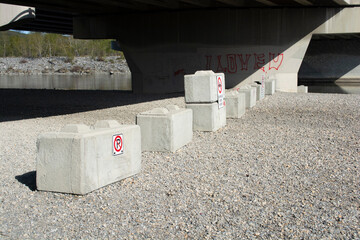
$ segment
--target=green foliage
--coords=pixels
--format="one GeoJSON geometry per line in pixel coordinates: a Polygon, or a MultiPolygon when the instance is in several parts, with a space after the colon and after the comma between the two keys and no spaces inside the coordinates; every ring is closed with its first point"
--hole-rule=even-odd
{"type": "Polygon", "coordinates": [[[90,56],[95,59],[102,59],[107,56],[118,56],[122,59],[124,58],[122,52],[111,50],[111,40],[81,40],[75,39],[71,36],[66,36],[57,34],[43,33],[36,33],[24,34],[13,32],[0,32],[0,57],[29,57],[33,58],[40,57],[65,56],[71,63],[75,56],[90,56]]]}

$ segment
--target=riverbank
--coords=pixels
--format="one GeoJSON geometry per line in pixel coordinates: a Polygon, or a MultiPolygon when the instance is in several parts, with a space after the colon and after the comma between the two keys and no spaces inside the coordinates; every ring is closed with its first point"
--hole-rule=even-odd
{"type": "Polygon", "coordinates": [[[102,58],[82,57],[75,57],[73,60],[66,57],[54,57],[34,58],[12,57],[0,58],[0,75],[40,75],[44,74],[49,75],[55,74],[80,75],[87,74],[106,73],[110,74],[117,73],[129,73],[130,71],[125,59],[118,56],[111,56],[102,58]]]}

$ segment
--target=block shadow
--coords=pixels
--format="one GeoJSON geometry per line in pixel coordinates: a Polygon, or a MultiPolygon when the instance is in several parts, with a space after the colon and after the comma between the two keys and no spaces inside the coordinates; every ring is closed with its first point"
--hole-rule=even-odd
{"type": "Polygon", "coordinates": [[[27,186],[31,191],[35,191],[37,190],[36,181],[36,171],[30,171],[32,172],[24,173],[26,174],[16,176],[15,179],[21,183],[27,186]]]}
{"type": "Polygon", "coordinates": [[[32,118],[53,116],[76,113],[121,106],[170,98],[183,96],[183,93],[142,95],[124,91],[99,91],[77,90],[66,91],[62,90],[43,90],[7,89],[0,89],[0,122],[19,120],[32,118]]]}

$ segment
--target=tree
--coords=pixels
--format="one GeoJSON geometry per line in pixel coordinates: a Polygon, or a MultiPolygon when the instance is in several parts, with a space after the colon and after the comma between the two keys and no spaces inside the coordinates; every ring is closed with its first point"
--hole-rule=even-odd
{"type": "Polygon", "coordinates": [[[103,57],[111,55],[122,56],[122,53],[111,49],[111,40],[81,40],[75,39],[71,36],[66,36],[58,34],[36,33],[24,34],[8,31],[10,32],[0,32],[0,55],[5,57],[9,56],[20,57],[20,56],[25,57],[65,56],[72,59],[75,56],[91,56],[95,58],[103,57]]]}

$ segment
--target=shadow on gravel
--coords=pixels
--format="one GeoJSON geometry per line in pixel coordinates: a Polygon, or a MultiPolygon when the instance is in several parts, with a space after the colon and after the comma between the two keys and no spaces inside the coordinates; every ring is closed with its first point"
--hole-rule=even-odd
{"type": "Polygon", "coordinates": [[[27,119],[32,118],[54,116],[75,113],[108,108],[132,104],[145,102],[183,96],[183,93],[169,94],[164,94],[140,95],[125,91],[101,91],[73,90],[69,91],[55,90],[33,90],[11,89],[0,89],[0,122],[27,119]]]}
{"type": "Polygon", "coordinates": [[[308,92],[315,93],[332,93],[347,94],[347,92],[343,90],[340,86],[335,83],[336,79],[331,80],[329,79],[325,80],[325,79],[316,80],[312,79],[299,79],[299,81],[298,85],[303,85],[308,86],[308,92]]]}
{"type": "Polygon", "coordinates": [[[16,176],[15,179],[19,181],[21,183],[25,185],[32,191],[33,191],[37,190],[36,181],[36,171],[30,171],[32,172],[24,173],[26,174],[16,176]]]}

